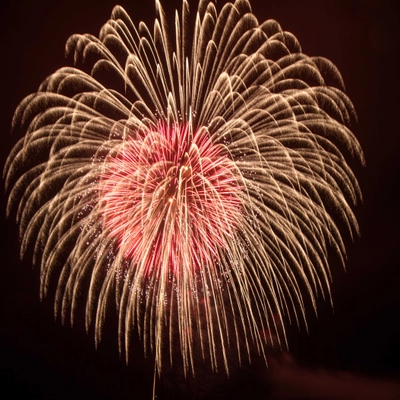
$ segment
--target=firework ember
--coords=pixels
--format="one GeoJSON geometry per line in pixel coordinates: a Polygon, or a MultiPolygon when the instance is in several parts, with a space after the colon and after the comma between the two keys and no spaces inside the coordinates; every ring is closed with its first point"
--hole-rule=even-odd
{"type": "Polygon", "coordinates": [[[361,147],[349,128],[356,118],[353,105],[345,94],[341,75],[331,62],[323,58],[305,56],[296,37],[282,30],[277,21],[258,22],[246,0],[225,4],[220,11],[209,0],[200,0],[193,27],[190,22],[188,1],[184,1],[170,33],[161,4],[156,0],[157,19],[152,30],[142,23],[136,27],[123,9],[117,5],[98,36],[74,34],[66,44],[67,57],[73,58],[75,67],[61,68],[43,82],[37,92],[24,99],[14,114],[13,130],[25,134],[9,155],[4,171],[9,194],[8,213],[16,212],[20,230],[22,255],[33,245],[34,263],[41,266],[41,297],[46,296],[56,281],[55,313],[74,324],[79,307],[86,307],[86,327],[95,326],[95,341],[99,343],[109,307],[117,307],[120,349],[128,358],[131,333],[136,330],[143,341],[145,352],[153,354],[160,372],[166,355],[172,365],[179,348],[185,372],[196,371],[195,347],[213,370],[222,369],[229,373],[228,351],[234,349],[238,359],[249,358],[253,348],[266,358],[266,346],[286,347],[285,330],[279,328],[285,320],[306,324],[305,301],[315,307],[317,295],[330,299],[330,273],[327,255],[333,252],[344,262],[346,249],[339,227],[351,236],[359,231],[351,206],[361,198],[357,181],[345,158],[352,157],[363,163],[361,147]]]}
{"type": "Polygon", "coordinates": [[[222,155],[223,147],[213,144],[206,130],[190,133],[188,128],[177,125],[170,127],[160,125],[154,129],[135,135],[137,137],[125,141],[115,157],[111,156],[105,165],[106,171],[100,184],[102,191],[100,197],[105,202],[103,214],[105,227],[109,229],[110,235],[118,238],[118,247],[141,271],[144,276],[154,275],[158,277],[163,272],[178,276],[186,274],[192,276],[201,271],[202,266],[215,264],[219,249],[229,250],[229,242],[235,238],[242,214],[241,209],[241,189],[238,178],[235,174],[235,164],[227,157],[222,155]]]}

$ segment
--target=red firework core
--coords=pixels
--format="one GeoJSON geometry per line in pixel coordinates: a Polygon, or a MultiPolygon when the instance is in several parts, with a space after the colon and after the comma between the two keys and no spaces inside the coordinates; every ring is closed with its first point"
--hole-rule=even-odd
{"type": "Polygon", "coordinates": [[[158,274],[160,270],[176,273],[199,270],[207,265],[214,264],[218,261],[221,248],[229,251],[242,216],[242,189],[238,179],[238,172],[233,161],[227,157],[227,153],[223,146],[212,143],[209,133],[204,127],[192,133],[187,125],[170,125],[160,124],[156,127],[137,132],[121,143],[120,148],[106,159],[104,172],[100,180],[100,196],[104,225],[111,237],[115,238],[124,257],[129,260],[147,276],[153,272],[158,274]]]}

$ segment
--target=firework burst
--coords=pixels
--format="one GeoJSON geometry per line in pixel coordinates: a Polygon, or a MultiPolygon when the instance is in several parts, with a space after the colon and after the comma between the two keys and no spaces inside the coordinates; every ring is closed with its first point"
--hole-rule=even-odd
{"type": "Polygon", "coordinates": [[[74,59],[75,67],[62,68],[46,79],[36,93],[26,98],[16,110],[12,128],[26,133],[11,152],[5,167],[6,188],[9,192],[8,214],[15,208],[20,229],[22,254],[33,244],[35,263],[41,265],[41,297],[45,296],[56,280],[55,312],[73,323],[80,303],[86,306],[86,327],[95,326],[96,343],[100,341],[108,307],[117,307],[121,351],[128,355],[131,331],[136,328],[143,340],[145,350],[154,352],[157,368],[161,370],[165,347],[173,364],[173,348],[180,348],[185,372],[195,369],[195,345],[216,371],[221,360],[228,373],[227,350],[235,347],[239,360],[254,347],[265,357],[266,345],[286,346],[285,331],[276,338],[273,332],[284,316],[298,323],[305,321],[305,295],[316,308],[316,296],[330,297],[330,275],[327,256],[331,248],[344,261],[345,249],[338,222],[352,235],[359,230],[350,206],[361,197],[358,185],[342,151],[363,162],[362,150],[349,128],[355,113],[336,67],[327,59],[303,55],[298,40],[272,20],[259,24],[246,0],[224,5],[219,13],[212,1],[200,0],[192,28],[189,20],[189,2],[183,1],[181,15],[176,14],[174,32],[170,37],[166,17],[158,0],[153,32],[142,22],[137,28],[123,9],[117,5],[97,38],[91,35],[73,35],[67,42],[66,53],[74,59]]]}

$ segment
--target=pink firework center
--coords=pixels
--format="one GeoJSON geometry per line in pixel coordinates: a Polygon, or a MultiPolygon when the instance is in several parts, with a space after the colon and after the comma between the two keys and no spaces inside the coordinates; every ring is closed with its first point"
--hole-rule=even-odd
{"type": "Polygon", "coordinates": [[[213,143],[209,133],[205,127],[193,132],[188,124],[171,124],[159,123],[158,126],[135,132],[121,144],[120,148],[106,159],[105,170],[100,179],[100,198],[102,202],[102,213],[105,227],[116,240],[122,253],[144,276],[157,275],[162,271],[175,274],[195,272],[218,262],[220,250],[229,250],[229,243],[240,225],[243,214],[242,205],[242,190],[239,172],[230,158],[224,146],[213,143]]]}

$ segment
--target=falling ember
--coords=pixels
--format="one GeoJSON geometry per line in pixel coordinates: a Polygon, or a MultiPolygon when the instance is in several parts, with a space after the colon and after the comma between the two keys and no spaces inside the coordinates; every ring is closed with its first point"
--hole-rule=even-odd
{"type": "Polygon", "coordinates": [[[187,273],[197,273],[206,266],[214,265],[218,259],[220,251],[229,249],[229,244],[242,221],[241,190],[237,169],[232,161],[226,156],[224,147],[213,143],[208,132],[204,127],[192,133],[188,125],[175,124],[171,126],[160,123],[155,127],[136,132],[121,143],[106,160],[99,185],[100,198],[103,203],[102,212],[105,226],[111,236],[117,239],[119,249],[130,262],[147,276],[153,271],[157,276],[163,273],[181,274],[183,270],[187,273]]]}

